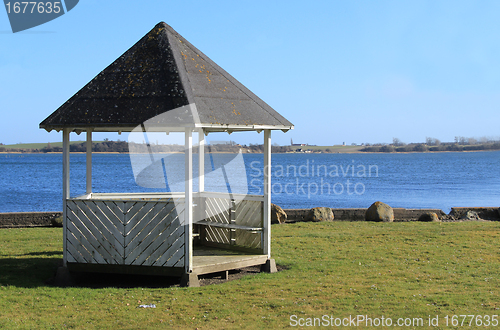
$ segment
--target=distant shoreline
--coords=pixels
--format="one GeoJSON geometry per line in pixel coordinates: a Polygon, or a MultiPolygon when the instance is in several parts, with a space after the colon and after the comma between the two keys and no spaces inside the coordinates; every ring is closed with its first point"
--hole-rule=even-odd
{"type": "MultiPolygon", "coordinates": [[[[455,142],[441,142],[435,139],[429,139],[424,143],[411,143],[407,144],[397,141],[391,144],[380,143],[376,144],[361,144],[322,146],[304,144],[278,145],[271,146],[272,153],[357,153],[411,153],[434,152],[464,152],[500,150],[500,141],[492,139],[477,143],[475,139],[461,139],[455,142]]],[[[148,144],[123,141],[105,141],[92,141],[92,147],[93,153],[127,153],[131,152],[136,153],[184,153],[184,145],[174,144],[148,144]]],[[[0,153],[62,153],[63,149],[62,141],[49,143],[23,143],[8,145],[0,145],[0,153]]],[[[212,153],[263,153],[265,147],[261,144],[242,145],[232,141],[220,141],[206,144],[204,149],[212,153]]],[[[70,153],[86,153],[86,142],[80,141],[72,141],[69,146],[70,153]]],[[[195,144],[192,148],[193,153],[197,153],[199,147],[195,144]]]]}
{"type": "MultiPolygon", "coordinates": [[[[485,149],[483,150],[457,150],[429,151],[406,151],[402,152],[362,151],[340,151],[338,150],[331,152],[271,152],[274,154],[414,154],[437,153],[459,153],[482,152],[489,152],[500,151],[500,150],[496,149],[485,149]]],[[[62,152],[46,152],[18,151],[14,151],[10,152],[2,151],[0,155],[19,154],[19,155],[28,154],[62,154],[62,152]]],[[[140,153],[118,152],[101,152],[93,151],[92,154],[143,154],[147,155],[149,153],[140,153]]],[[[153,152],[156,154],[183,154],[183,152],[153,152]]],[[[237,152],[222,152],[216,151],[211,153],[226,154],[231,154],[237,152]]],[[[262,154],[262,152],[243,152],[243,154],[262,154]]],[[[77,152],[71,151],[70,154],[86,154],[86,152],[77,152]]],[[[197,154],[197,152],[193,152],[193,154],[197,154]]]]}
{"type": "MultiPolygon", "coordinates": [[[[271,146],[272,153],[315,154],[324,153],[328,154],[345,153],[354,153],[358,154],[367,153],[405,153],[448,152],[467,152],[500,150],[500,141],[490,141],[481,144],[437,143],[430,144],[422,143],[401,144],[349,145],[320,146],[303,144],[299,145],[271,146]]],[[[131,152],[136,154],[161,153],[184,153],[184,145],[173,144],[169,145],[159,144],[153,144],[149,145],[132,143],[128,143],[125,141],[97,141],[92,143],[92,147],[93,153],[101,153],[114,154],[121,153],[126,154],[131,152]]],[[[62,153],[62,143],[56,142],[46,144],[40,143],[8,145],[0,145],[0,154],[25,153],[39,154],[62,153]]],[[[205,149],[211,153],[263,153],[264,149],[263,145],[252,144],[248,145],[241,145],[229,140],[227,143],[206,144],[205,149]]],[[[86,153],[86,142],[75,141],[69,147],[71,153],[86,153]]],[[[193,146],[193,153],[198,153],[198,145],[193,146]]]]}

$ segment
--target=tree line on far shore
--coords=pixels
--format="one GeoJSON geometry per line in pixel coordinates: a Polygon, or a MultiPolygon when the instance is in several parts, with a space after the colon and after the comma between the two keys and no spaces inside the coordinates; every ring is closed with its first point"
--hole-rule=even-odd
{"type": "Polygon", "coordinates": [[[472,138],[468,138],[457,136],[455,138],[455,142],[442,142],[438,139],[426,137],[426,143],[411,143],[407,144],[395,137],[392,144],[373,144],[375,145],[366,144],[364,148],[359,151],[365,152],[422,152],[433,151],[437,152],[442,151],[469,151],[492,150],[500,150],[500,141],[484,138],[478,139],[472,138]]]}
{"type": "MultiPolygon", "coordinates": [[[[170,145],[154,144],[148,145],[144,144],[130,143],[123,141],[111,141],[107,140],[102,142],[92,142],[92,152],[115,153],[146,153],[150,152],[155,153],[184,152],[184,145],[170,145]]],[[[240,150],[244,153],[262,153],[264,148],[260,144],[241,145],[232,143],[226,144],[207,144],[205,148],[209,152],[219,152],[238,153],[240,150]]],[[[32,149],[7,148],[0,145],[0,152],[27,153],[55,153],[64,151],[61,146],[52,146],[49,142],[45,147],[32,149]]],[[[70,152],[86,152],[86,142],[70,144],[70,152]]],[[[272,153],[280,153],[293,151],[290,146],[282,146],[272,145],[272,153]]],[[[193,152],[197,153],[198,149],[195,145],[193,152]]]]}
{"type": "MultiPolygon", "coordinates": [[[[129,152],[128,143],[124,141],[105,141],[101,142],[92,142],[92,152],[115,152],[124,153],[129,152]]],[[[25,148],[21,149],[17,148],[10,148],[0,147],[0,152],[37,153],[55,153],[64,151],[62,147],[56,145],[54,146],[49,143],[43,148],[32,148],[34,149],[25,148]]],[[[70,152],[86,152],[86,142],[70,144],[70,152]]]]}
{"type": "MultiPolygon", "coordinates": [[[[394,138],[392,144],[371,144],[367,143],[357,151],[364,152],[417,152],[464,151],[500,150],[500,140],[466,138],[462,137],[456,137],[454,142],[442,142],[434,138],[426,138],[426,143],[403,143],[398,138],[394,138]]],[[[100,142],[92,142],[92,152],[115,153],[146,153],[150,152],[155,153],[184,152],[184,145],[143,144],[131,143],[124,141],[112,141],[107,140],[100,142]]],[[[231,143],[218,143],[206,145],[206,152],[219,152],[236,153],[240,152],[247,153],[262,153],[265,147],[261,144],[239,145],[231,141],[231,143]]],[[[52,145],[49,143],[42,148],[35,148],[31,149],[25,148],[11,148],[3,147],[0,143],[0,152],[27,153],[50,153],[63,151],[60,145],[52,145]]],[[[296,150],[290,146],[280,146],[275,143],[272,147],[272,153],[305,152],[300,149],[296,150]]],[[[70,152],[86,152],[86,142],[74,143],[70,145],[70,152]]],[[[327,153],[340,151],[337,149],[331,149],[327,147],[319,147],[309,152],[322,152],[327,153]]],[[[193,149],[194,154],[198,152],[196,145],[193,149]]]]}

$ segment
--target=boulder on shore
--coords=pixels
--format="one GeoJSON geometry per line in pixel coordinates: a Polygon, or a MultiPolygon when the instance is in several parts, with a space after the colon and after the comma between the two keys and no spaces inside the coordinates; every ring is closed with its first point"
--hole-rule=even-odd
{"type": "Polygon", "coordinates": [[[461,216],[460,220],[481,220],[481,219],[478,214],[478,212],[474,211],[468,210],[465,214],[461,216]]]}
{"type": "Polygon", "coordinates": [[[307,221],[316,222],[329,221],[333,221],[334,219],[334,215],[332,209],[327,207],[315,207],[310,210],[307,215],[305,219],[307,221]]]}
{"type": "Polygon", "coordinates": [[[271,204],[271,223],[274,224],[281,224],[285,223],[286,219],[287,219],[287,215],[281,207],[277,205],[273,204],[271,204]]]}
{"type": "Polygon", "coordinates": [[[392,208],[388,205],[379,201],[378,201],[374,203],[367,209],[367,210],[365,214],[365,220],[368,221],[374,221],[393,222],[394,220],[394,212],[392,208]]]}
{"type": "Polygon", "coordinates": [[[57,227],[63,227],[63,217],[61,216],[57,217],[56,217],[52,219],[51,218],[51,222],[52,226],[57,227]]]}
{"type": "Polygon", "coordinates": [[[425,212],[427,213],[423,213],[419,218],[418,221],[429,222],[440,222],[440,220],[438,216],[435,212],[425,212]]]}

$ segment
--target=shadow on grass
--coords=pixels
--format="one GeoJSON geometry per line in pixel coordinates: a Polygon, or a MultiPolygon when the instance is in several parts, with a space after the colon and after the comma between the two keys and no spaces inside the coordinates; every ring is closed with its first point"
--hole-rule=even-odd
{"type": "MultiPolygon", "coordinates": [[[[69,286],[76,287],[80,287],[96,289],[103,288],[135,288],[139,287],[148,288],[158,288],[181,287],[181,278],[179,277],[145,275],[125,274],[89,273],[71,273],[71,282],[69,286]]],[[[228,279],[223,278],[223,274],[219,273],[199,275],[200,286],[219,284],[239,279],[245,276],[252,276],[260,273],[260,266],[253,266],[229,271],[228,279]]],[[[63,287],[68,285],[68,283],[59,283],[53,278],[49,283],[55,286],[59,286],[63,287]]],[[[278,266],[278,270],[284,269],[278,266]]]]}
{"type": "MultiPolygon", "coordinates": [[[[0,258],[0,286],[12,286],[28,288],[43,287],[49,285],[45,282],[53,276],[58,267],[60,258],[50,257],[46,258],[26,257],[24,255],[12,258],[0,258]]],[[[39,255],[47,256],[47,253],[40,253],[39,255]]],[[[60,256],[61,252],[56,254],[60,256]]]]}
{"type": "MultiPolygon", "coordinates": [[[[11,286],[27,288],[45,287],[49,286],[56,287],[64,287],[69,286],[87,288],[135,288],[139,287],[150,288],[157,288],[180,287],[180,277],[121,274],[91,273],[71,273],[71,283],[65,283],[58,282],[56,274],[58,268],[62,266],[61,252],[33,252],[11,258],[0,258],[0,286],[11,286]]],[[[207,274],[199,276],[201,286],[225,283],[225,282],[239,279],[245,276],[250,276],[260,274],[260,267],[255,266],[229,271],[229,279],[224,279],[221,273],[207,274]]],[[[286,269],[278,265],[278,271],[286,269]]]]}
{"type": "Polygon", "coordinates": [[[24,254],[18,256],[56,256],[61,257],[62,255],[63,254],[59,251],[49,251],[47,252],[33,252],[24,254]]]}
{"type": "MultiPolygon", "coordinates": [[[[71,286],[75,287],[94,288],[96,289],[101,288],[135,288],[139,287],[150,288],[163,288],[176,286],[180,286],[180,279],[175,277],[158,276],[127,274],[90,273],[71,273],[71,286]]],[[[57,287],[59,283],[53,282],[57,287]]]]}

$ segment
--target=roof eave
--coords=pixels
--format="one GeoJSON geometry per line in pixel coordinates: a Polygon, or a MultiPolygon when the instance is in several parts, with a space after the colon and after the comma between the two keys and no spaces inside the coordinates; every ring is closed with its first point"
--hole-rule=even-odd
{"type": "MultiPolygon", "coordinates": [[[[178,125],[172,127],[160,126],[156,127],[148,124],[147,130],[151,132],[180,132],[185,131],[185,128],[190,127],[194,130],[198,129],[202,129],[206,132],[228,132],[230,133],[238,131],[255,131],[259,132],[263,130],[280,130],[285,132],[289,130],[294,129],[294,125],[241,125],[219,124],[209,124],[206,123],[202,124],[178,125]]],[[[80,125],[40,125],[40,128],[50,132],[54,130],[58,132],[64,129],[70,129],[70,132],[74,132],[79,133],[83,131],[102,132],[132,132],[138,125],[134,124],[112,125],[94,125],[82,124],[80,125]]]]}

